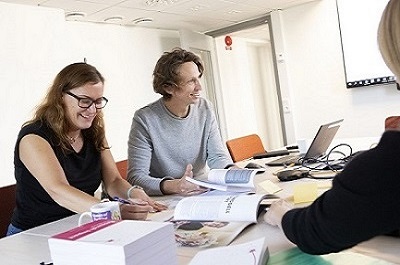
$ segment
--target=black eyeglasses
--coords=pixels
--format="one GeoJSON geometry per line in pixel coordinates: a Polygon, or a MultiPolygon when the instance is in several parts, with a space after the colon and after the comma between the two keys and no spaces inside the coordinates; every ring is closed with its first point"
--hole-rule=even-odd
{"type": "Polygon", "coordinates": [[[104,97],[99,98],[94,100],[92,98],[88,97],[80,97],[74,94],[69,91],[64,92],[78,100],[78,106],[85,109],[90,108],[94,103],[96,109],[101,109],[105,107],[108,101],[108,99],[104,97]]]}

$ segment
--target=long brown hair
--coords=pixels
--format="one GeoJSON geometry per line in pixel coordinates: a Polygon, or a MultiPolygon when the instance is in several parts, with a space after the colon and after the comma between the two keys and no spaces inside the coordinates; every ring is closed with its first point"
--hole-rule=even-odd
{"type": "MultiPolygon", "coordinates": [[[[104,84],[104,78],[96,68],[86,63],[74,63],[67,66],[58,73],[54,80],[52,85],[49,89],[42,103],[39,104],[32,119],[23,125],[34,123],[40,121],[45,123],[54,131],[59,142],[55,143],[60,145],[64,152],[70,151],[71,148],[67,134],[70,125],[67,118],[65,116],[65,111],[63,101],[63,93],[77,87],[83,86],[89,83],[96,84],[100,82],[104,84]]],[[[97,114],[90,128],[82,130],[82,133],[85,139],[93,142],[98,151],[108,148],[104,146],[105,138],[105,128],[102,110],[98,110],[97,114]]]]}

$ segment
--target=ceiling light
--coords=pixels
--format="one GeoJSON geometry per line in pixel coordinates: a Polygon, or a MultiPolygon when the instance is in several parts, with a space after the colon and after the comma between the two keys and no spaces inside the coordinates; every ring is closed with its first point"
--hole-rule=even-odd
{"type": "Polygon", "coordinates": [[[239,14],[243,12],[239,10],[238,10],[232,10],[227,13],[232,14],[239,14]]]}
{"type": "Polygon", "coordinates": [[[104,22],[113,23],[120,23],[123,19],[123,17],[121,16],[112,16],[114,17],[109,17],[104,19],[104,22]]]}
{"type": "Polygon", "coordinates": [[[135,25],[144,23],[148,23],[153,22],[153,19],[151,18],[139,18],[132,20],[132,24],[136,24],[135,25]]]}
{"type": "Polygon", "coordinates": [[[180,0],[146,0],[145,3],[146,5],[151,6],[162,5],[166,5],[173,4],[179,1],[180,0]]]}
{"type": "Polygon", "coordinates": [[[199,5],[197,5],[190,8],[190,10],[194,12],[198,12],[198,11],[206,9],[204,8],[206,7],[199,5]]]}
{"type": "Polygon", "coordinates": [[[72,11],[74,12],[68,12],[65,14],[65,18],[68,20],[79,20],[85,17],[86,15],[86,13],[77,11],[72,11]]]}

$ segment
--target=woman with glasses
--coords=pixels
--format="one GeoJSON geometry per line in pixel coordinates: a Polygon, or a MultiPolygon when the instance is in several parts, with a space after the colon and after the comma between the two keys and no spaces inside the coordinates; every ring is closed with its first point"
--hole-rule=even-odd
{"type": "Polygon", "coordinates": [[[165,52],[159,59],[153,72],[153,88],[155,92],[162,95],[160,99],[136,111],[132,123],[128,144],[128,180],[133,184],[142,186],[148,194],[153,195],[171,194],[190,195],[201,193],[203,189],[186,180],[187,177],[198,176],[206,173],[206,162],[210,168],[222,168],[232,165],[232,161],[225,146],[222,142],[214,112],[210,103],[200,95],[202,88],[200,82],[204,69],[203,65],[199,57],[191,52],[178,48],[170,52],[165,52]]]}
{"type": "Polygon", "coordinates": [[[15,148],[14,164],[17,187],[16,198],[17,202],[7,234],[9,235],[78,213],[89,211],[90,207],[101,201],[93,196],[102,181],[109,195],[127,199],[134,198],[139,200],[139,204],[124,204],[120,206],[121,214],[123,219],[145,219],[149,211],[162,209],[162,207],[150,199],[142,189],[133,187],[120,176],[105,137],[105,133],[102,109],[106,106],[108,100],[103,96],[104,84],[104,77],[92,66],[85,63],[76,63],[67,66],[57,75],[44,100],[37,108],[33,118],[24,124],[18,136],[15,148]]]}

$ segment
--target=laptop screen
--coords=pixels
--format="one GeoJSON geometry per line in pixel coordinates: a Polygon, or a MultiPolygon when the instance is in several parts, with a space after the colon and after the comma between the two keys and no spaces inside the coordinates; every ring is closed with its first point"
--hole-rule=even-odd
{"type": "Polygon", "coordinates": [[[290,154],[268,162],[267,161],[266,165],[271,166],[286,166],[290,164],[301,164],[300,159],[317,159],[324,156],[340,126],[340,123],[344,120],[342,119],[327,124],[321,125],[309,147],[305,154],[300,154],[296,155],[290,154]]]}
{"type": "Polygon", "coordinates": [[[316,135],[313,140],[304,157],[305,158],[318,158],[324,155],[325,155],[326,152],[338,130],[343,119],[342,119],[323,125],[321,125],[316,135]]]}

